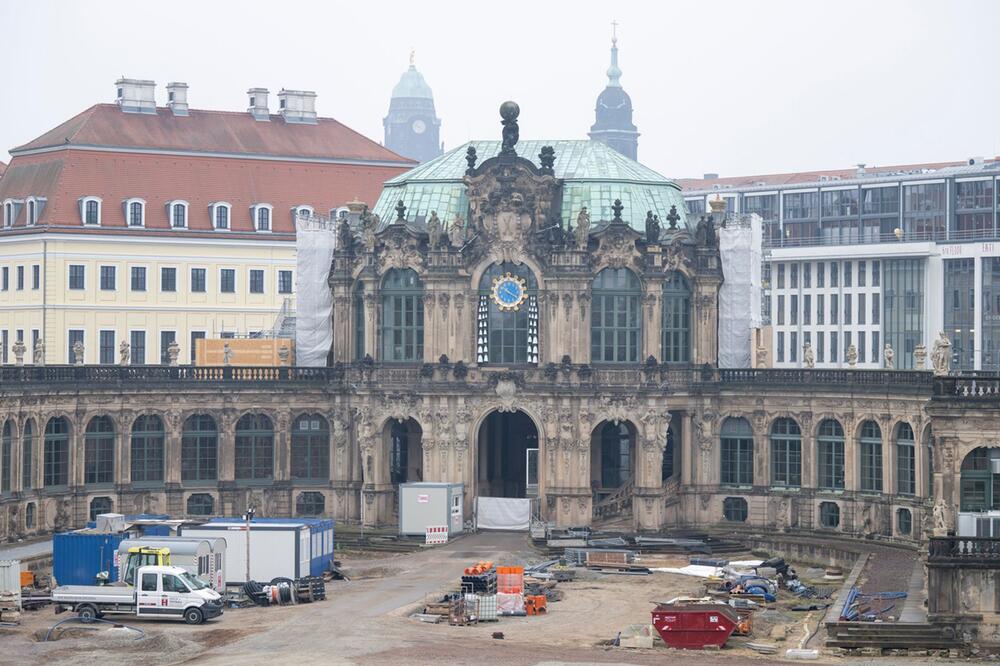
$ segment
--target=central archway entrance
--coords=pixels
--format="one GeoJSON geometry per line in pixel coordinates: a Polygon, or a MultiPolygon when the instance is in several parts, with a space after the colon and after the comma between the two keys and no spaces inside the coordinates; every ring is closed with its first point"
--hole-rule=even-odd
{"type": "Polygon", "coordinates": [[[481,424],[478,435],[477,494],[484,497],[520,498],[537,497],[539,472],[538,445],[538,431],[532,419],[524,412],[517,411],[509,413],[491,412],[481,424]]]}

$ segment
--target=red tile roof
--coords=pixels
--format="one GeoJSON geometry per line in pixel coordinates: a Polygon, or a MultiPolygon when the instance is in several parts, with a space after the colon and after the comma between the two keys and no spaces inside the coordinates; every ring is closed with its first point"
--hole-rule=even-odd
{"type": "Polygon", "coordinates": [[[400,156],[334,119],[320,117],[315,124],[286,123],[279,115],[272,115],[270,121],[257,121],[247,112],[191,110],[189,116],[176,118],[168,108],[158,108],[156,114],[124,113],[116,104],[97,104],[26,144],[11,150],[12,155],[25,151],[70,145],[83,147],[92,146],[249,155],[263,155],[293,158],[380,161],[394,162],[411,166],[417,163],[400,156]]]}
{"type": "Polygon", "coordinates": [[[0,177],[2,177],[5,172],[7,168],[7,164],[1,161],[0,162],[0,177]]]}
{"type": "MultiPolygon", "coordinates": [[[[717,185],[729,189],[737,189],[763,185],[778,186],[819,181],[821,177],[846,179],[857,177],[857,168],[855,168],[742,176],[705,179],[687,178],[676,179],[675,182],[684,190],[696,190],[711,189],[717,185]]],[[[934,170],[947,167],[961,166],[967,164],[966,160],[954,162],[944,162],[874,167],[866,167],[865,171],[866,175],[886,174],[923,169],[934,170]]]]}

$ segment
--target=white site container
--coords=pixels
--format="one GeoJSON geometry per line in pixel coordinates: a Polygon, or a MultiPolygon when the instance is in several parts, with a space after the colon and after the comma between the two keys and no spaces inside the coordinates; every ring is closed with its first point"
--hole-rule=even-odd
{"type": "Polygon", "coordinates": [[[219,538],[185,537],[145,537],[125,540],[120,543],[116,556],[115,565],[119,568],[118,581],[125,581],[123,569],[127,561],[128,550],[133,547],[166,548],[170,550],[170,565],[183,568],[213,589],[221,592],[225,587],[225,564],[227,545],[225,539],[219,538]]]}
{"type": "MultiPolygon", "coordinates": [[[[268,584],[272,579],[281,577],[294,579],[310,575],[311,535],[309,525],[291,521],[287,523],[253,523],[250,527],[250,576],[252,580],[268,584]]],[[[247,531],[245,523],[210,523],[182,526],[179,530],[182,536],[206,539],[223,538],[226,543],[224,568],[226,585],[239,585],[246,582],[247,531]]]]}
{"type": "Polygon", "coordinates": [[[13,595],[15,608],[21,608],[21,586],[20,582],[21,564],[20,560],[0,560],[0,595],[5,596],[9,594],[13,595]]]}
{"type": "Polygon", "coordinates": [[[399,534],[404,535],[413,535],[424,536],[427,527],[436,527],[447,526],[449,536],[461,533],[464,528],[464,483],[415,482],[399,485],[399,534]]]}

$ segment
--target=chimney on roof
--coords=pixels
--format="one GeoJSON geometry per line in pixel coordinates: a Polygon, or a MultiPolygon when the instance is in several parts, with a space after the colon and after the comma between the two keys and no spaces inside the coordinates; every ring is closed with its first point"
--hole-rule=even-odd
{"type": "Polygon", "coordinates": [[[269,91],[265,88],[252,88],[247,91],[249,98],[249,106],[248,111],[257,121],[270,121],[270,115],[268,105],[268,99],[269,91]]]}
{"type": "Polygon", "coordinates": [[[866,163],[859,163],[855,165],[857,166],[856,175],[858,177],[863,177],[866,173],[866,163]]]}
{"type": "Polygon", "coordinates": [[[167,105],[175,116],[189,116],[187,98],[187,94],[188,84],[181,82],[169,82],[166,87],[168,96],[167,105]]]}
{"type": "Polygon", "coordinates": [[[278,93],[279,101],[279,113],[287,123],[304,124],[317,124],[317,115],[315,109],[316,92],[310,91],[287,90],[283,89],[278,93]]]}
{"type": "Polygon", "coordinates": [[[703,175],[703,179],[708,180],[718,179],[720,174],[716,173],[706,173],[704,174],[703,175]]]}
{"type": "Polygon", "coordinates": [[[156,114],[155,89],[155,82],[151,80],[145,80],[122,78],[116,81],[117,95],[116,101],[123,112],[152,114],[156,114]]]}

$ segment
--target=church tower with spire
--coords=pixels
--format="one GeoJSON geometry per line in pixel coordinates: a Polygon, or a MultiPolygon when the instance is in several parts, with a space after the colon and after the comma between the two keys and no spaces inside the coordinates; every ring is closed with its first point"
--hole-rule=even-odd
{"type": "Polygon", "coordinates": [[[443,154],[439,136],[440,119],[436,116],[432,92],[422,75],[415,69],[414,55],[411,51],[409,66],[393,89],[387,116],[383,119],[384,131],[384,146],[399,154],[423,162],[443,154]]]}
{"type": "Polygon", "coordinates": [[[589,136],[592,140],[600,141],[633,160],[637,160],[637,150],[639,133],[632,121],[633,112],[631,99],[621,86],[620,79],[622,73],[618,65],[617,35],[613,32],[611,52],[611,65],[607,71],[608,83],[597,99],[595,113],[595,122],[590,129],[589,136]]]}

